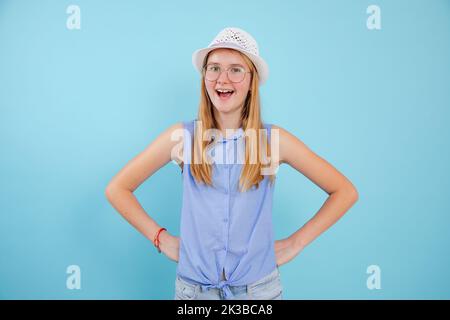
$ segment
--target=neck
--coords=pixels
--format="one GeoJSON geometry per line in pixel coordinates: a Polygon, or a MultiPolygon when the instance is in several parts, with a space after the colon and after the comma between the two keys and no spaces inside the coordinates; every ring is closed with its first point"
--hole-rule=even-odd
{"type": "Polygon", "coordinates": [[[223,136],[227,138],[235,132],[235,130],[239,129],[242,125],[240,117],[240,109],[238,109],[235,113],[229,114],[224,114],[219,112],[215,112],[215,117],[219,127],[218,129],[221,130],[223,136]],[[227,133],[227,128],[229,131],[228,135],[227,133]]]}

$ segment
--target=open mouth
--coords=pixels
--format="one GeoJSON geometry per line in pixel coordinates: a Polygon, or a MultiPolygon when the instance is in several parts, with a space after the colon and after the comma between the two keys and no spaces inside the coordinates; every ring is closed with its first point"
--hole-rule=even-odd
{"type": "Polygon", "coordinates": [[[229,99],[232,95],[233,93],[234,95],[234,90],[227,90],[217,89],[219,90],[215,90],[217,94],[221,100],[225,100],[229,99]]]}

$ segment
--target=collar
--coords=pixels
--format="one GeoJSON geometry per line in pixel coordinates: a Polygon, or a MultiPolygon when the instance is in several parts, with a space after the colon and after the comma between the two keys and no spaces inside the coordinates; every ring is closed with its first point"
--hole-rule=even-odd
{"type": "Polygon", "coordinates": [[[233,140],[236,140],[242,138],[244,135],[244,131],[242,127],[241,127],[237,129],[236,129],[231,136],[227,138],[223,136],[223,137],[217,140],[216,142],[225,142],[233,140]]]}

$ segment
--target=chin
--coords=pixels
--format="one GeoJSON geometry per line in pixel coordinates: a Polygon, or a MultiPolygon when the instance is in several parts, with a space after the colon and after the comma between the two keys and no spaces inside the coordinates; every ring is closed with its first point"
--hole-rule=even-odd
{"type": "Polygon", "coordinates": [[[215,106],[216,110],[222,113],[228,113],[233,111],[236,110],[236,107],[231,105],[224,105],[223,102],[219,101],[220,102],[214,103],[214,108],[215,106]]]}

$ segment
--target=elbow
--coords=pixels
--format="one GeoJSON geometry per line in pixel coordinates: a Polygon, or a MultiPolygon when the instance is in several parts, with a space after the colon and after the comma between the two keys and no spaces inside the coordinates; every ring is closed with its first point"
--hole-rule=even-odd
{"type": "Polygon", "coordinates": [[[117,189],[116,185],[112,183],[109,183],[105,189],[104,192],[104,194],[107,200],[111,203],[112,203],[114,196],[115,192],[117,189]]]}
{"type": "Polygon", "coordinates": [[[347,192],[348,196],[353,204],[357,202],[359,198],[359,194],[356,188],[352,185],[352,186],[348,188],[347,192]]]}
{"type": "Polygon", "coordinates": [[[336,191],[345,201],[351,203],[351,205],[352,205],[357,202],[359,198],[359,194],[356,188],[350,183],[349,183],[344,186],[343,186],[336,191]]]}
{"type": "Polygon", "coordinates": [[[354,203],[356,203],[359,199],[359,194],[357,190],[355,188],[354,191],[354,203]]]}
{"type": "Polygon", "coordinates": [[[104,194],[107,200],[113,205],[113,201],[124,194],[124,192],[130,192],[132,193],[133,191],[119,184],[115,181],[111,181],[107,186],[104,191],[104,194]]]}
{"type": "Polygon", "coordinates": [[[111,201],[112,192],[111,188],[112,189],[111,185],[109,184],[108,184],[104,191],[104,194],[107,200],[110,201],[111,201]]]}

